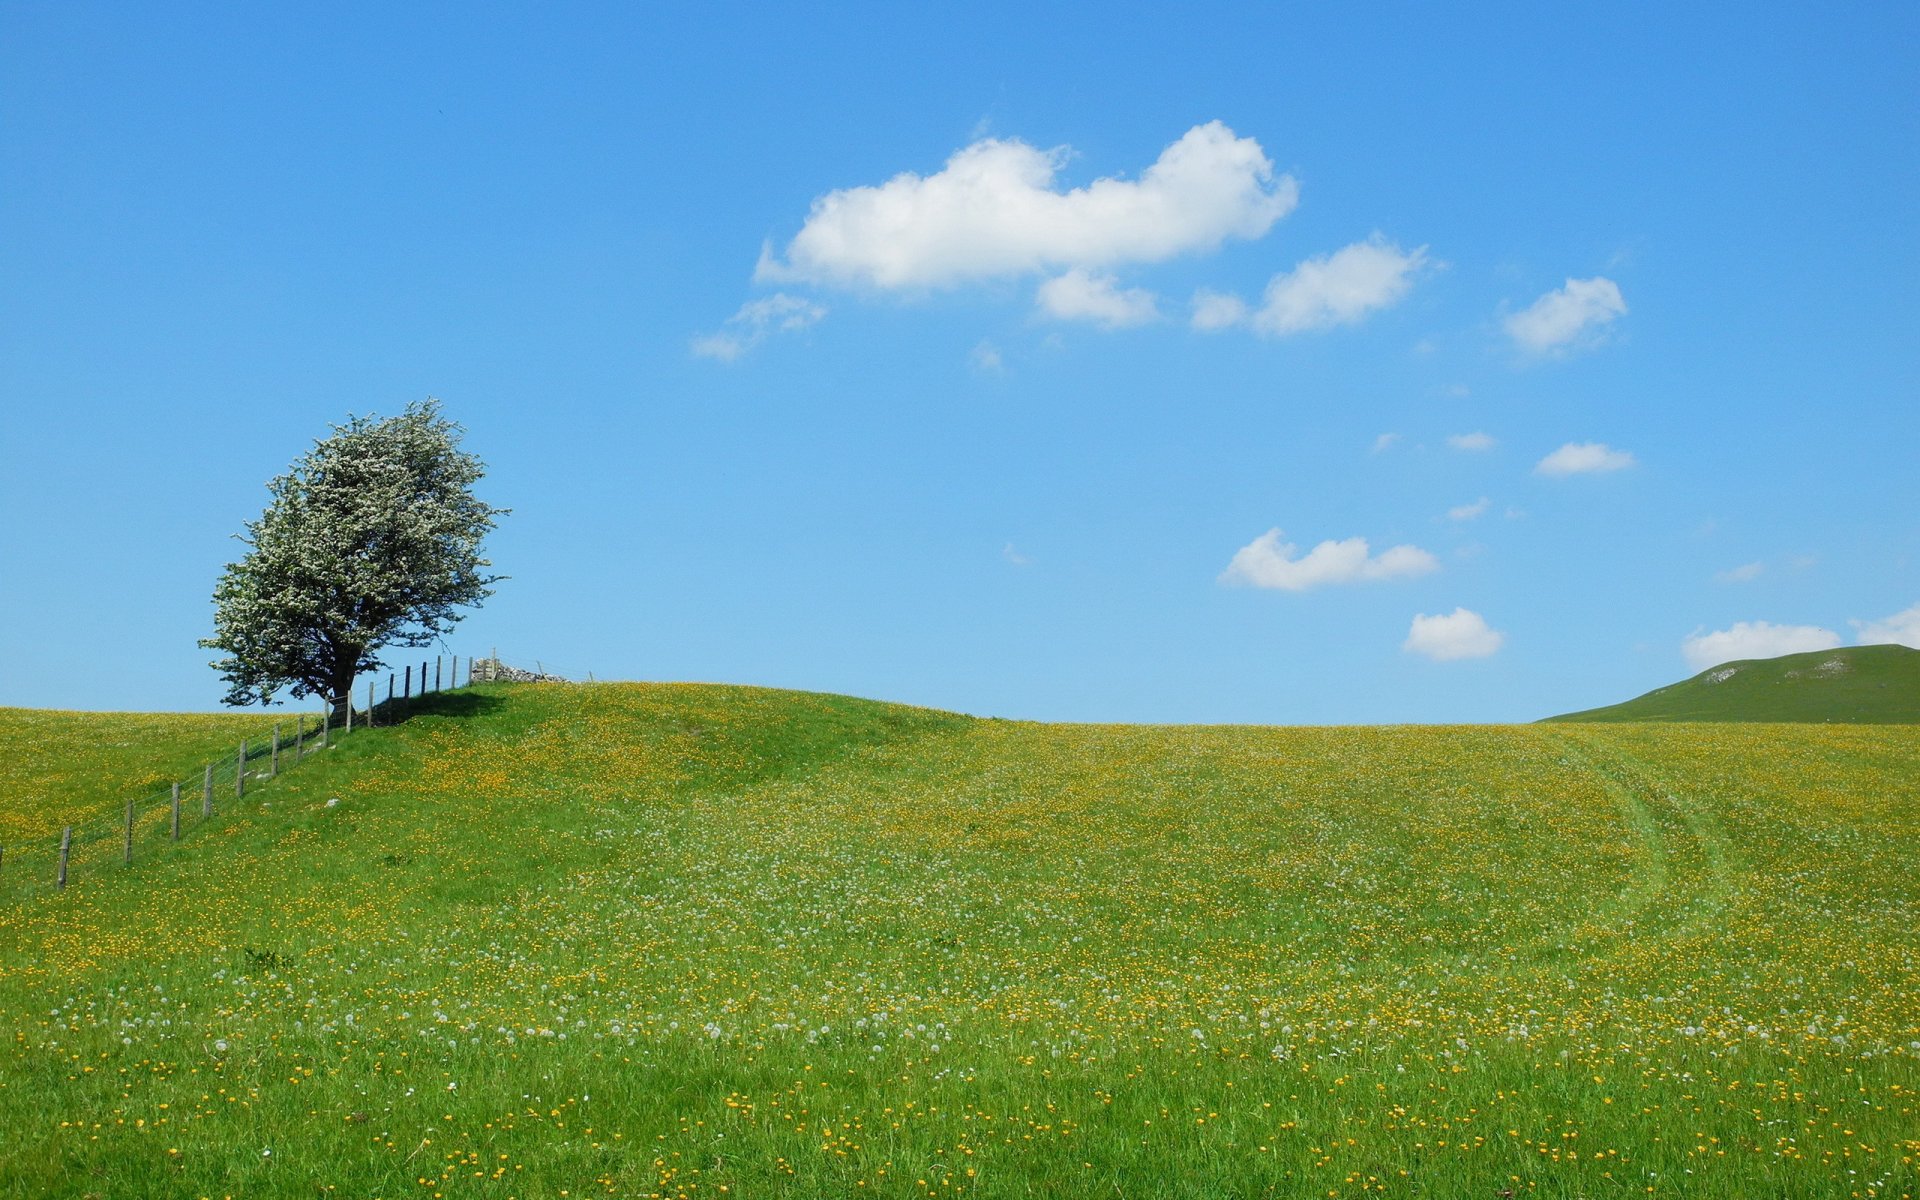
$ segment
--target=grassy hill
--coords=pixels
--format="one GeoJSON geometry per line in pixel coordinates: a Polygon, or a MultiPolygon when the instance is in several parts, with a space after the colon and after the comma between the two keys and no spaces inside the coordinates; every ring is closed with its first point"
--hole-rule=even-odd
{"type": "Polygon", "coordinates": [[[1560,722],[1719,721],[1920,724],[1920,651],[1896,645],[1873,645],[1788,655],[1769,659],[1732,661],[1624,703],[1548,718],[1560,722]]]}
{"type": "Polygon", "coordinates": [[[692,685],[495,685],[431,697],[401,726],[358,732],[131,864],[92,862],[64,892],[32,887],[0,908],[0,1189],[6,1195],[559,1197],[1611,1195],[1780,1196],[1913,1194],[1920,1148],[1920,727],[1586,726],[1290,729],[1050,725],[986,720],[831,696],[692,685]]]}
{"type": "Polygon", "coordinates": [[[128,799],[149,799],[175,781],[197,779],[204,763],[232,758],[242,738],[262,742],[278,724],[290,739],[294,730],[294,714],[270,717],[259,714],[148,714],[45,711],[0,707],[0,847],[19,847],[23,841],[57,835],[62,825],[108,821],[128,799]]]}

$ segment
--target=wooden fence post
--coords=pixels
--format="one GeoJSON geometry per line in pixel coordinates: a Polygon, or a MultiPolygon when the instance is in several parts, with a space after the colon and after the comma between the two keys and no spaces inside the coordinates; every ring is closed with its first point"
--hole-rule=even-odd
{"type": "Polygon", "coordinates": [[[209,763],[205,765],[203,784],[203,816],[211,816],[213,800],[213,764],[209,763]]]}
{"type": "Polygon", "coordinates": [[[68,866],[71,844],[72,826],[64,827],[61,843],[56,887],[63,889],[66,885],[68,874],[68,866]]]}
{"type": "Polygon", "coordinates": [[[434,689],[436,692],[442,690],[441,660],[441,656],[436,656],[434,660],[434,689]]]}
{"type": "Polygon", "coordinates": [[[411,699],[412,675],[412,670],[410,664],[404,668],[402,697],[403,701],[411,699]]]}
{"type": "Polygon", "coordinates": [[[353,731],[353,713],[351,691],[350,686],[344,696],[345,718],[345,726],[343,732],[349,734],[353,731]]]}
{"type": "Polygon", "coordinates": [[[273,728],[271,743],[271,775],[277,777],[279,768],[281,723],[276,722],[273,728]]]}
{"type": "Polygon", "coordinates": [[[298,714],[296,720],[296,748],[295,755],[296,761],[305,756],[305,740],[306,736],[304,724],[304,714],[298,714]]]}
{"type": "Polygon", "coordinates": [[[180,788],[177,782],[172,785],[171,794],[171,840],[178,841],[180,834],[180,788]]]}
{"type": "Polygon", "coordinates": [[[324,707],[321,716],[320,749],[326,749],[330,747],[331,729],[331,705],[324,707]]]}
{"type": "Polygon", "coordinates": [[[395,685],[396,677],[395,673],[389,672],[389,688],[387,700],[390,710],[395,696],[395,685]]]}
{"type": "Polygon", "coordinates": [[[247,739],[242,739],[238,752],[236,762],[236,770],[235,793],[236,799],[244,798],[244,791],[245,769],[247,753],[247,739]]]}
{"type": "Polygon", "coordinates": [[[367,706],[367,723],[369,728],[376,727],[375,712],[375,681],[369,680],[367,688],[368,699],[367,706]]]}
{"type": "Polygon", "coordinates": [[[132,858],[135,817],[135,802],[129,801],[126,806],[125,819],[123,861],[130,864],[132,858]]]}

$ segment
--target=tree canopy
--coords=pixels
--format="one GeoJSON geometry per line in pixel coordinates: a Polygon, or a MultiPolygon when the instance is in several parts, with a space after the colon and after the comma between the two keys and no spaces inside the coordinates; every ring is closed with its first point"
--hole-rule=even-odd
{"type": "Polygon", "coordinates": [[[443,417],[432,397],[391,418],[351,417],[268,485],[272,500],[238,538],[250,548],[238,562],[228,564],[215,589],[215,634],[199,644],[227,655],[212,664],[230,685],[225,704],[269,703],[280,690],[338,701],[347,696],[356,673],[383,668],[378,652],[386,646],[426,646],[452,629],[466,607],[478,606],[502,577],[486,574],[481,542],[508,510],[491,507],[472,493],[486,469],[477,457],[460,449],[461,428],[443,417]]]}

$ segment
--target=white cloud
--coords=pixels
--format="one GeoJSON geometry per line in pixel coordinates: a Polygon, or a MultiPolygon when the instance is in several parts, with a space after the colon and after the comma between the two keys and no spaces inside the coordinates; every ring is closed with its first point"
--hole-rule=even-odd
{"type": "Polygon", "coordinates": [[[1475,502],[1450,508],[1447,513],[1449,519],[1457,522],[1472,520],[1484,515],[1490,508],[1490,500],[1486,496],[1475,502]]]}
{"type": "Polygon", "coordinates": [[[770,333],[802,330],[820,321],[828,313],[824,307],[806,299],[776,292],[770,296],[747,303],[727,320],[720,331],[695,337],[690,346],[696,355],[730,363],[764,340],[770,333]]]}
{"type": "Polygon", "coordinates": [[[1450,661],[1488,657],[1496,653],[1504,643],[1505,635],[1490,628],[1480,615],[1459,606],[1452,614],[1417,615],[1413,618],[1408,636],[1401,647],[1404,651],[1421,655],[1436,661],[1450,661]]]}
{"type": "Polygon", "coordinates": [[[1003,358],[998,348],[990,340],[981,340],[969,354],[969,363],[975,370],[985,373],[998,373],[1004,369],[1003,358]]]}
{"type": "Polygon", "coordinates": [[[1384,452],[1402,440],[1402,435],[1397,432],[1383,432],[1377,436],[1372,444],[1371,453],[1378,454],[1384,452]]]}
{"type": "Polygon", "coordinates": [[[1508,316],[1503,324],[1506,332],[1523,349],[1536,354],[1558,353],[1596,342],[1604,327],[1626,313],[1627,307],[1617,284],[1603,276],[1584,280],[1569,278],[1563,287],[1542,295],[1528,308],[1508,316]]]}
{"type": "Polygon", "coordinates": [[[1031,563],[1031,558],[1017,551],[1012,543],[1008,542],[1003,547],[1002,556],[1005,561],[1017,567],[1025,566],[1031,563]]]}
{"type": "Polygon", "coordinates": [[[1139,325],[1154,320],[1159,316],[1156,300],[1152,293],[1143,289],[1120,289],[1112,275],[1076,268],[1041,284],[1036,295],[1036,303],[1042,312],[1056,319],[1090,321],[1110,329],[1139,325]]]}
{"type": "Polygon", "coordinates": [[[1535,474],[1558,477],[1584,473],[1602,473],[1620,470],[1635,465],[1636,459],[1630,452],[1614,449],[1602,443],[1567,443],[1542,459],[1535,467],[1535,474]]]}
{"type": "Polygon", "coordinates": [[[1681,645],[1682,654],[1693,669],[1699,671],[1730,661],[1769,658],[1787,654],[1831,649],[1841,645],[1839,634],[1821,627],[1777,625],[1763,621],[1734,623],[1729,629],[1688,636],[1681,645]]]}
{"type": "Polygon", "coordinates": [[[1201,289],[1193,297],[1191,324],[1193,329],[1205,332],[1215,332],[1241,324],[1247,319],[1248,311],[1246,303],[1238,296],[1201,289]]]}
{"type": "Polygon", "coordinates": [[[1018,140],[982,139],[960,150],[935,175],[900,174],[883,184],[835,190],[815,200],[804,226],[779,257],[763,251],[756,278],[904,289],[938,287],[1043,271],[1157,261],[1215,247],[1229,238],[1258,238],[1297,205],[1298,185],[1289,175],[1277,175],[1259,144],[1216,121],[1189,129],[1134,181],[1106,177],[1064,192],[1056,187],[1056,174],[1071,153],[1067,149],[1041,150],[1018,140]]]}
{"type": "Polygon", "coordinates": [[[1262,306],[1247,318],[1257,332],[1270,336],[1280,336],[1355,323],[1373,312],[1396,303],[1411,288],[1413,274],[1427,262],[1426,246],[1406,252],[1377,234],[1365,242],[1355,243],[1331,254],[1305,260],[1289,272],[1275,276],[1267,286],[1262,306]]]}
{"type": "Polygon", "coordinates": [[[1480,452],[1492,449],[1496,444],[1496,439],[1484,432],[1472,432],[1472,433],[1449,435],[1446,439],[1447,445],[1453,449],[1470,452],[1480,452]]]}
{"type": "Polygon", "coordinates": [[[1718,582],[1731,584],[1749,582],[1759,577],[1765,571],[1765,564],[1759,560],[1717,572],[1714,579],[1718,582]]]}
{"type": "Polygon", "coordinates": [[[1920,603],[1876,622],[1852,622],[1856,632],[1856,640],[1861,644],[1895,644],[1920,649],[1920,603]]]}
{"type": "Polygon", "coordinates": [[[1431,553],[1411,545],[1399,545],[1370,556],[1368,541],[1361,537],[1323,541],[1303,556],[1297,557],[1298,547],[1281,541],[1283,534],[1276,527],[1236,552],[1219,582],[1290,591],[1303,591],[1323,585],[1382,580],[1423,575],[1438,569],[1440,563],[1431,553]]]}

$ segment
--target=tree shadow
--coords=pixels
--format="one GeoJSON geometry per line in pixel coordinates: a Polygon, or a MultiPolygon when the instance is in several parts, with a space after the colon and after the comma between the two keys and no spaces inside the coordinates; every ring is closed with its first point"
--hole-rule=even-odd
{"type": "Polygon", "coordinates": [[[375,710],[375,727],[395,726],[421,716],[437,716],[455,718],[471,718],[494,712],[505,707],[505,701],[500,696],[464,691],[430,693],[426,695],[380,703],[375,710]]]}

